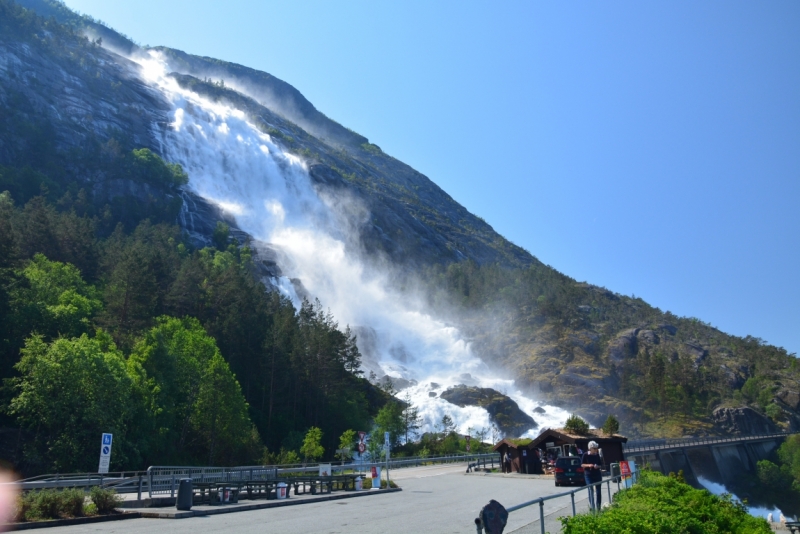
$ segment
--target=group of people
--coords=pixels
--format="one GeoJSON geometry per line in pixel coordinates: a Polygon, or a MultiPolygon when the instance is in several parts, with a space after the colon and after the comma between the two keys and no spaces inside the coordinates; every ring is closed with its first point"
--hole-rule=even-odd
{"type": "MultiPolygon", "coordinates": [[[[577,454],[581,459],[581,465],[584,475],[584,479],[587,485],[602,481],[603,460],[601,456],[598,443],[592,440],[588,444],[588,451],[584,452],[580,448],[576,449],[577,454]]],[[[551,452],[544,453],[537,449],[523,450],[520,465],[520,471],[531,474],[542,473],[542,464],[554,462],[558,457],[551,452]]],[[[592,510],[599,510],[601,506],[601,500],[602,494],[601,485],[596,485],[589,493],[589,505],[592,510]]],[[[502,473],[512,473],[512,459],[507,449],[502,458],[502,473]]]]}

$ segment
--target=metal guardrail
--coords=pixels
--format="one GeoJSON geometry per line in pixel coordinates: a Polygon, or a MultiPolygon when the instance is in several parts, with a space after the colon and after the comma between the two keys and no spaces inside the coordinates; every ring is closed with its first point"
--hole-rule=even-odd
{"type": "Polygon", "coordinates": [[[53,474],[41,475],[13,482],[19,489],[24,490],[83,487],[86,488],[94,486],[109,487],[115,487],[129,485],[141,475],[145,475],[145,472],[129,471],[124,472],[114,472],[105,474],[91,473],[53,474]]]}
{"type": "Polygon", "coordinates": [[[684,448],[729,443],[756,441],[768,439],[784,438],[797,432],[781,432],[777,433],[745,436],[738,436],[726,438],[713,437],[684,439],[645,440],[633,442],[629,442],[623,445],[623,451],[626,455],[631,453],[651,451],[666,450],[676,448],[684,448]]]}
{"type": "MultiPolygon", "coordinates": [[[[289,464],[274,466],[247,466],[228,468],[214,467],[152,466],[146,471],[136,471],[114,472],[106,474],[91,473],[45,474],[9,483],[23,491],[57,488],[69,488],[78,487],[86,489],[96,486],[115,489],[119,493],[137,493],[140,501],[143,493],[150,496],[169,495],[173,496],[180,478],[191,478],[195,481],[212,482],[231,482],[247,480],[259,480],[305,473],[318,473],[319,464],[289,464]]],[[[389,462],[390,469],[409,467],[429,464],[469,462],[486,464],[487,460],[493,463],[497,455],[493,453],[484,454],[457,454],[435,457],[392,458],[389,462]]],[[[386,461],[370,462],[365,461],[332,465],[332,471],[339,472],[354,470],[367,470],[374,466],[385,467],[386,461]]]]}
{"type": "Polygon", "coordinates": [[[179,480],[188,478],[195,482],[242,482],[258,480],[271,480],[277,478],[279,469],[263,466],[249,466],[229,468],[213,467],[163,466],[151,466],[147,471],[147,489],[150,497],[161,494],[168,494],[174,498],[179,480]]]}
{"type": "MultiPolygon", "coordinates": [[[[545,527],[544,502],[550,500],[568,496],[571,498],[571,508],[573,517],[577,515],[575,503],[575,493],[586,490],[591,493],[596,486],[607,484],[608,502],[612,502],[611,483],[616,481],[617,487],[617,491],[620,491],[620,483],[624,476],[631,476],[634,483],[638,482],[638,470],[628,475],[618,475],[569,491],[542,497],[506,508],[506,510],[509,514],[515,511],[537,504],[539,505],[539,518],[541,534],[545,534],[545,527]]],[[[479,517],[474,520],[476,527],[477,534],[482,534],[484,531],[482,522],[479,517]]]]}

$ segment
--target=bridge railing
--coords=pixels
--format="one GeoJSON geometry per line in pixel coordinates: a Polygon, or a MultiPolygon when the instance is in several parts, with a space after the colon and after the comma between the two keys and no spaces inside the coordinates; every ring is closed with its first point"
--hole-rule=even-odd
{"type": "Polygon", "coordinates": [[[623,445],[623,453],[628,454],[638,452],[665,450],[675,448],[684,448],[688,447],[730,443],[735,443],[784,438],[789,435],[794,434],[794,432],[779,432],[745,436],[717,437],[689,438],[667,439],[630,441],[623,445]]]}
{"type": "MultiPolygon", "coordinates": [[[[509,514],[527,507],[538,504],[539,506],[539,519],[541,534],[545,534],[545,522],[544,503],[550,500],[570,496],[571,502],[571,511],[573,518],[577,513],[575,502],[575,494],[582,491],[594,492],[596,486],[606,485],[609,504],[612,500],[611,483],[617,483],[617,492],[621,490],[621,483],[624,476],[631,476],[633,484],[638,482],[638,469],[629,475],[617,475],[570,491],[549,495],[506,508],[506,510],[509,514]]],[[[484,526],[480,517],[474,520],[476,527],[477,534],[482,534],[484,531],[484,526]]]]}

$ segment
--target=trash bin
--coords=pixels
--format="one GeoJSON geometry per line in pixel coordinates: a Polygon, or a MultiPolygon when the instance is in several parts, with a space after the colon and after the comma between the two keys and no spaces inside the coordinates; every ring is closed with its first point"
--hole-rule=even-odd
{"type": "Polygon", "coordinates": [[[277,484],[276,491],[276,495],[277,499],[286,499],[288,495],[287,483],[282,482],[277,484]]]}
{"type": "Polygon", "coordinates": [[[179,510],[186,511],[191,510],[193,503],[193,485],[191,479],[180,479],[179,484],[176,502],[176,509],[179,510]]]}
{"type": "Polygon", "coordinates": [[[610,474],[612,478],[615,477],[619,477],[621,473],[620,467],[620,463],[611,463],[610,466],[610,474]]]}
{"type": "Polygon", "coordinates": [[[363,481],[361,477],[357,477],[355,480],[355,491],[361,491],[363,488],[363,481]]]}

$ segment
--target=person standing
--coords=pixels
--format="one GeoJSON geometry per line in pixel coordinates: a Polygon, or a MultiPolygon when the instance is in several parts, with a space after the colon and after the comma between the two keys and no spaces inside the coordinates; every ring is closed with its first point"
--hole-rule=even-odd
{"type": "MultiPolygon", "coordinates": [[[[588,445],[589,451],[583,454],[581,461],[581,466],[584,470],[584,476],[586,485],[602,481],[602,460],[599,451],[599,445],[594,441],[590,441],[588,445]]],[[[601,485],[598,484],[594,489],[589,488],[589,505],[592,510],[600,511],[602,490],[601,485]]]]}
{"type": "Polygon", "coordinates": [[[506,451],[504,455],[503,462],[503,472],[506,473],[511,473],[511,458],[508,451],[506,451]]]}

